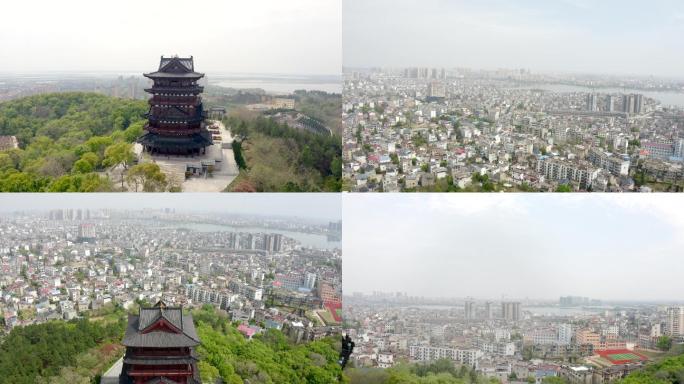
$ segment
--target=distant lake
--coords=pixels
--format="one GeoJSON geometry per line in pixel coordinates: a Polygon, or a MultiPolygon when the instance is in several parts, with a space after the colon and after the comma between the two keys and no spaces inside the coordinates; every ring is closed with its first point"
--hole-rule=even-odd
{"type": "MultiPolygon", "coordinates": [[[[604,311],[614,309],[609,307],[593,308],[571,307],[541,306],[528,306],[522,305],[520,309],[524,312],[529,312],[536,315],[545,316],[565,316],[590,315],[604,312],[604,311]]],[[[409,305],[402,304],[398,307],[409,308],[414,308],[432,310],[443,310],[462,309],[463,305],[460,304],[456,305],[429,304],[409,305]]],[[[498,307],[498,304],[493,307],[498,307]]]]}
{"type": "Polygon", "coordinates": [[[604,93],[608,94],[613,93],[621,93],[625,94],[638,93],[650,98],[657,99],[663,106],[673,106],[684,107],[684,93],[672,92],[644,91],[627,88],[597,88],[559,84],[537,84],[517,87],[511,87],[511,89],[538,89],[560,93],[583,92],[589,92],[604,93]]]}
{"type": "Polygon", "coordinates": [[[321,249],[330,249],[341,248],[341,241],[329,241],[327,236],[323,235],[312,234],[276,229],[271,228],[249,227],[238,227],[226,225],[221,225],[201,223],[164,223],[162,227],[185,228],[200,232],[227,232],[262,233],[277,233],[294,239],[301,243],[303,246],[321,249]]]}
{"type": "Polygon", "coordinates": [[[310,91],[314,90],[323,91],[330,93],[341,93],[342,89],[342,81],[341,77],[333,76],[323,76],[269,75],[256,75],[252,76],[234,74],[236,75],[217,75],[209,77],[209,84],[230,88],[247,89],[259,88],[271,94],[290,94],[297,90],[305,90],[310,91]]]}
{"type": "MultiPolygon", "coordinates": [[[[309,91],[316,90],[332,93],[342,93],[342,76],[330,75],[294,75],[272,74],[226,73],[218,73],[206,72],[209,84],[232,88],[245,89],[259,88],[271,94],[290,94],[297,90],[305,90],[309,91]]],[[[12,80],[31,81],[41,83],[55,83],[61,80],[72,80],[115,79],[120,76],[125,78],[132,77],[147,81],[141,74],[146,71],[142,70],[138,72],[113,72],[109,71],[97,72],[50,72],[31,74],[33,73],[0,73],[0,80],[12,80]]]]}
{"type": "Polygon", "coordinates": [[[523,306],[522,309],[524,311],[528,311],[534,314],[544,316],[566,316],[585,315],[589,315],[601,313],[607,310],[612,310],[612,308],[594,308],[572,307],[541,306],[539,307],[529,307],[523,306]]]}

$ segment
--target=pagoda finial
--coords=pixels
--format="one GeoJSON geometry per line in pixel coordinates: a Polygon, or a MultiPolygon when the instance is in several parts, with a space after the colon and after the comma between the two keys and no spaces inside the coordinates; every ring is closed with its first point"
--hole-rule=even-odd
{"type": "Polygon", "coordinates": [[[160,298],[156,304],[153,306],[157,308],[163,309],[167,307],[167,305],[163,299],[163,297],[160,297],[160,298]]]}

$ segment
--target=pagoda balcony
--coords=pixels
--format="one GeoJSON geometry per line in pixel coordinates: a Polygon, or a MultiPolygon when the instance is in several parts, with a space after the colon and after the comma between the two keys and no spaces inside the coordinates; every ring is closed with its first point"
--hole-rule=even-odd
{"type": "Polygon", "coordinates": [[[134,357],[138,357],[145,358],[143,357],[173,356],[188,356],[192,354],[191,350],[188,348],[140,348],[136,350],[134,349],[126,351],[126,356],[134,357]]]}
{"type": "Polygon", "coordinates": [[[165,136],[187,136],[201,133],[202,131],[201,127],[193,128],[186,128],[172,127],[174,128],[148,126],[144,129],[149,132],[165,136]]]}
{"type": "Polygon", "coordinates": [[[159,94],[197,94],[202,93],[204,88],[202,86],[180,87],[166,87],[154,86],[151,88],[145,88],[144,91],[148,93],[159,94]]]}
{"type": "Polygon", "coordinates": [[[171,127],[184,124],[194,124],[201,123],[204,119],[204,114],[197,115],[185,117],[174,117],[156,116],[153,114],[149,114],[145,117],[147,117],[150,123],[168,126],[171,127]]]}
{"type": "Polygon", "coordinates": [[[151,105],[190,105],[199,106],[203,99],[199,96],[170,97],[163,96],[154,96],[147,101],[151,105]]]}
{"type": "Polygon", "coordinates": [[[140,366],[136,366],[126,372],[130,377],[141,376],[147,376],[151,377],[164,376],[192,376],[192,370],[190,367],[186,368],[175,368],[177,369],[169,368],[157,367],[147,368],[143,368],[140,366]]]}

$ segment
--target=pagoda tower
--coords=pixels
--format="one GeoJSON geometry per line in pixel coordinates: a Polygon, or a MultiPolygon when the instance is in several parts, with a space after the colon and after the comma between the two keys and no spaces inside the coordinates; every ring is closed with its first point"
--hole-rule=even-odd
{"type": "Polygon", "coordinates": [[[118,381],[122,384],[145,384],[149,383],[182,384],[200,384],[195,347],[200,343],[191,314],[184,314],[181,307],[169,307],[161,300],[151,308],[140,308],[138,315],[129,315],[128,324],[122,344],[127,348],[123,360],[123,367],[118,381]]]}
{"type": "Polygon", "coordinates": [[[154,81],[152,87],[144,90],[153,95],[149,100],[150,109],[146,116],[149,120],[145,126],[146,133],[137,140],[147,152],[153,153],[179,155],[192,155],[205,153],[207,146],[212,145],[211,136],[205,126],[204,120],[205,116],[202,103],[201,94],[203,87],[198,85],[198,80],[202,78],[205,74],[195,72],[193,58],[181,58],[176,56],[169,58],[162,56],[158,71],[144,74],[144,76],[154,81]]]}

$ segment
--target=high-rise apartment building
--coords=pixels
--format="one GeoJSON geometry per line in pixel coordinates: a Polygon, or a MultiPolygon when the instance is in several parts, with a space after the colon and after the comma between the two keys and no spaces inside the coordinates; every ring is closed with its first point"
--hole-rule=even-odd
{"type": "Polygon", "coordinates": [[[472,301],[466,301],[464,305],[465,314],[465,318],[466,320],[470,320],[474,318],[475,316],[475,303],[472,301]]]}
{"type": "Polygon", "coordinates": [[[519,302],[502,302],[502,317],[506,320],[515,321],[519,321],[521,318],[521,311],[519,302]]]}
{"type": "Polygon", "coordinates": [[[670,307],[667,309],[666,328],[666,332],[669,336],[674,337],[679,337],[684,336],[684,306],[679,306],[675,307],[670,307]]]}

